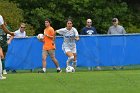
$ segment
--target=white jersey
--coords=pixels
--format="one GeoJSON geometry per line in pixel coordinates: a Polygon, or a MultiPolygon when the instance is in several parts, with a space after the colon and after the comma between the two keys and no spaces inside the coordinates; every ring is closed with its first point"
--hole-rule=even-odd
{"type": "Polygon", "coordinates": [[[77,32],[76,28],[72,27],[72,29],[70,30],[66,30],[68,29],[64,28],[57,30],[57,33],[61,34],[62,35],[63,35],[64,40],[64,44],[75,44],[75,37],[78,36],[79,36],[78,31],[77,32]]]}
{"type": "MultiPolygon", "coordinates": [[[[64,28],[57,30],[57,33],[61,34],[62,36],[63,34],[64,42],[63,40],[63,45],[62,46],[63,50],[66,49],[67,49],[65,52],[67,52],[67,51],[69,47],[70,50],[74,50],[72,49],[76,50],[76,48],[75,37],[79,36],[78,31],[77,32],[76,28],[72,27],[72,28],[73,29],[69,30],[66,28],[64,28]]],[[[76,51],[75,50],[75,52],[76,52],[76,51]]]]}
{"type": "Polygon", "coordinates": [[[15,30],[15,34],[14,38],[25,38],[26,36],[26,32],[24,30],[23,34],[21,31],[20,33],[20,29],[16,31],[15,30]]]}
{"type": "Polygon", "coordinates": [[[2,16],[0,14],[0,27],[3,23],[4,25],[4,21],[2,16]]]}

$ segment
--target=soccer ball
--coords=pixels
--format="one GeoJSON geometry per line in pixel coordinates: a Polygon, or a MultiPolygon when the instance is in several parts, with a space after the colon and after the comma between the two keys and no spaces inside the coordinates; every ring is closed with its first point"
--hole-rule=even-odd
{"type": "Polygon", "coordinates": [[[75,69],[71,66],[67,66],[66,69],[67,74],[68,73],[75,72],[75,69]]]}
{"type": "Polygon", "coordinates": [[[42,40],[44,37],[44,35],[42,34],[38,34],[37,38],[40,40],[42,40]]]}

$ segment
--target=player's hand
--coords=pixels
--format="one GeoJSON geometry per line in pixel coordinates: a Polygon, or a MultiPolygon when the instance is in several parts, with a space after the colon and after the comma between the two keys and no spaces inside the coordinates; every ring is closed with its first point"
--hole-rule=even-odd
{"type": "Polygon", "coordinates": [[[10,32],[10,33],[11,36],[15,36],[15,33],[14,32],[10,32]]]}
{"type": "Polygon", "coordinates": [[[80,37],[75,37],[75,41],[76,39],[78,42],[79,38],[80,37]]]}

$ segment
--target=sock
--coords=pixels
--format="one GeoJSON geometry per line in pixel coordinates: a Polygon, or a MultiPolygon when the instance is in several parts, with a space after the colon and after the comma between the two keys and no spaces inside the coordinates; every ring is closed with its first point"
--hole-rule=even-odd
{"type": "Polygon", "coordinates": [[[0,78],[2,78],[2,66],[1,57],[0,60],[0,78]]]}
{"type": "Polygon", "coordinates": [[[77,61],[73,61],[72,65],[75,69],[77,65],[77,61]]]}
{"type": "Polygon", "coordinates": [[[46,68],[41,69],[45,72],[46,72],[46,68]]]}
{"type": "Polygon", "coordinates": [[[2,62],[2,70],[5,70],[5,59],[3,59],[2,62]]]}
{"type": "Polygon", "coordinates": [[[66,63],[68,67],[70,65],[70,61],[71,63],[74,59],[74,56],[71,56],[70,58],[69,56],[66,63]]]}
{"type": "Polygon", "coordinates": [[[57,70],[61,70],[60,67],[57,67],[57,70]]]}

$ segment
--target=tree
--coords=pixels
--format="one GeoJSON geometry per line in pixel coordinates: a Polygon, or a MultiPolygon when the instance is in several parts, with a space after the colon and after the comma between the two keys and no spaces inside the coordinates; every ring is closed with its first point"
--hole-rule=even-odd
{"type": "Polygon", "coordinates": [[[127,4],[124,0],[9,0],[19,4],[19,8],[21,8],[24,12],[24,18],[25,18],[27,23],[32,24],[36,31],[35,34],[42,33],[44,28],[44,22],[45,18],[50,18],[52,21],[52,26],[56,29],[58,29],[65,26],[66,25],[65,20],[70,17],[73,19],[74,23],[74,26],[78,29],[79,33],[85,25],[87,17],[92,19],[94,24],[97,29],[98,33],[104,34],[108,32],[107,31],[111,23],[112,18],[115,17],[119,18],[119,19],[121,23],[127,30],[127,32],[133,32],[138,31],[138,24],[135,24],[139,21],[135,20],[134,22],[135,17],[139,18],[139,15],[135,14],[137,15],[132,14],[134,13],[133,11],[127,4]],[[132,31],[131,28],[136,28],[135,31],[132,31]]]}
{"type": "MultiPolygon", "coordinates": [[[[4,18],[4,20],[8,23],[6,24],[10,25],[10,26],[14,32],[16,30],[19,28],[21,22],[25,22],[24,19],[23,14],[23,10],[17,7],[17,4],[7,1],[9,0],[2,1],[4,0],[0,0],[1,4],[0,2],[0,13],[4,18]]],[[[26,28],[27,26],[26,31],[27,29],[27,35],[34,35],[31,33],[34,33],[34,30],[33,30],[31,25],[27,24],[26,28]]]]}
{"type": "Polygon", "coordinates": [[[17,5],[13,3],[10,3],[6,0],[7,1],[0,0],[1,4],[0,2],[0,12],[1,14],[4,18],[7,23],[11,25],[10,26],[13,28],[11,29],[15,29],[19,26],[20,22],[22,22],[24,18],[23,18],[22,14],[23,16],[23,11],[21,9],[17,8],[17,5]]]}

